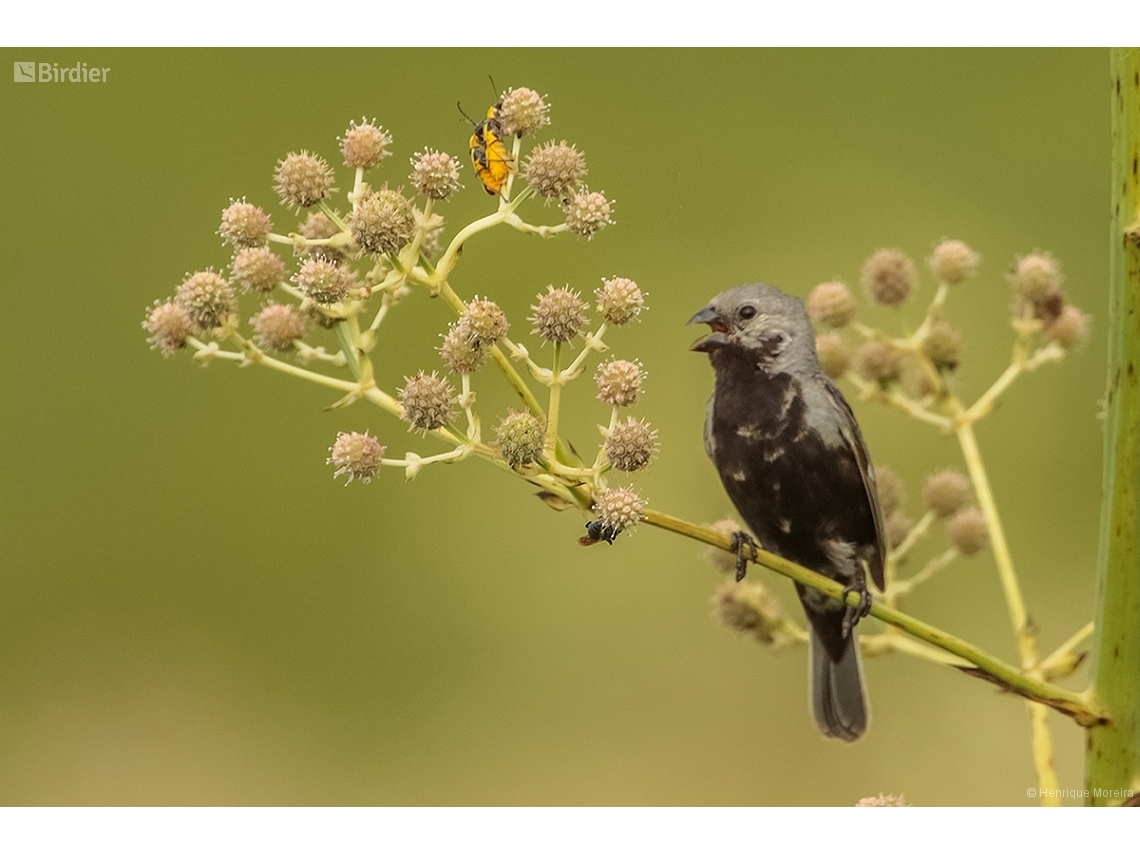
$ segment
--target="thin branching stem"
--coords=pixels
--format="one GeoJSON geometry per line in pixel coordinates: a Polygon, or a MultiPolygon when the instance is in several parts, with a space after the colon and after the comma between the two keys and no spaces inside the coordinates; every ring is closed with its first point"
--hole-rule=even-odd
{"type": "Polygon", "coordinates": [[[859,390],[861,398],[886,404],[902,411],[919,420],[933,425],[945,431],[950,431],[953,427],[953,421],[947,417],[932,411],[921,404],[895,389],[884,389],[879,384],[867,381],[850,371],[843,376],[859,390]]]}
{"type": "Polygon", "coordinates": [[[1055,650],[1042,660],[1039,667],[1044,671],[1048,671],[1064,658],[1069,656],[1093,637],[1095,629],[1094,621],[1089,621],[1078,630],[1055,650]]]}
{"type": "Polygon", "coordinates": [[[927,581],[951,564],[960,553],[953,546],[931,559],[920,571],[908,578],[900,580],[896,583],[896,598],[900,598],[909,594],[918,586],[927,581]]]}

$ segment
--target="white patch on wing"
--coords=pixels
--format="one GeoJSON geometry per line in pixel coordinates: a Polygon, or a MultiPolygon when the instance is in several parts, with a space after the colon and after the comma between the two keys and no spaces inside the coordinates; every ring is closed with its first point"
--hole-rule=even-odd
{"type": "Polygon", "coordinates": [[[747,475],[745,471],[741,470],[735,470],[730,473],[731,478],[738,482],[743,482],[747,480],[747,475]]]}
{"type": "Polygon", "coordinates": [[[855,543],[837,538],[820,538],[819,544],[827,557],[830,565],[840,577],[854,577],[856,568],[855,562],[856,552],[855,543]]]}
{"type": "Polygon", "coordinates": [[[762,456],[765,462],[772,463],[785,453],[785,448],[781,445],[777,445],[763,452],[762,456]]]}
{"type": "Polygon", "coordinates": [[[800,394],[801,386],[797,381],[792,381],[788,386],[784,393],[783,399],[781,403],[780,413],[778,419],[783,422],[787,417],[790,409],[797,396],[800,394]]]}
{"type": "Polygon", "coordinates": [[[791,524],[790,519],[784,519],[780,521],[778,526],[782,533],[786,534],[790,534],[791,524]]]}
{"type": "Polygon", "coordinates": [[[839,442],[828,444],[836,445],[843,444],[853,449],[856,444],[856,440],[850,429],[843,425],[841,425],[838,432],[839,436],[839,442]]]}

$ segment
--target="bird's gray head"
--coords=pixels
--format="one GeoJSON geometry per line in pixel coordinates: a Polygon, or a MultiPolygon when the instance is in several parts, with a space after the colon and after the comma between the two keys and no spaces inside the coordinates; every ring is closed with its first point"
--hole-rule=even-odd
{"type": "Polygon", "coordinates": [[[760,367],[771,373],[799,370],[818,370],[814,332],[803,301],[767,284],[745,284],[721,293],[690,319],[689,323],[707,323],[712,331],[692,345],[692,350],[709,353],[715,364],[717,352],[723,349],[742,350],[754,355],[760,367]]]}

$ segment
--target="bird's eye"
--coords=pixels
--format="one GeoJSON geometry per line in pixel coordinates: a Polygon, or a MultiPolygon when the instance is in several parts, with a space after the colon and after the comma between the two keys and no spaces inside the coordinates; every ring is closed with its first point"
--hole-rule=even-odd
{"type": "Polygon", "coordinates": [[[745,305],[739,309],[738,316],[743,320],[749,320],[756,316],[757,312],[756,308],[751,305],[745,305]]]}

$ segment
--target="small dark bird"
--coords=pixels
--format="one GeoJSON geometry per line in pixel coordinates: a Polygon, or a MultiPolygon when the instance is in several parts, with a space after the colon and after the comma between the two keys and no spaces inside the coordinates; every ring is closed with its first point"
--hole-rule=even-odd
{"type": "MultiPolygon", "coordinates": [[[[837,581],[861,596],[860,608],[852,608],[798,583],[797,590],[810,624],[811,710],[822,734],[851,742],[865,733],[869,715],[854,624],[871,608],[866,576],[867,572],[882,590],[885,540],[873,468],[861,433],[847,401],[819,366],[811,323],[802,301],[766,284],[746,284],[721,293],[689,321],[708,324],[712,331],[691,347],[708,355],[717,379],[706,417],[704,436],[706,448],[735,507],[765,549],[837,581]]],[[[737,538],[738,579],[743,576],[746,534],[737,538]]]]}

